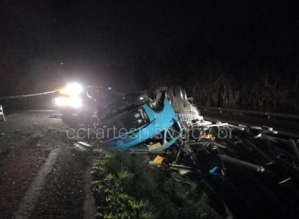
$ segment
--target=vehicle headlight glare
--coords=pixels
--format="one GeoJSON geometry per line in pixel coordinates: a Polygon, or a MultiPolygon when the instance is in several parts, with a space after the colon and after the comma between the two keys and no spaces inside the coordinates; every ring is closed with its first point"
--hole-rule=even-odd
{"type": "Polygon", "coordinates": [[[66,106],[67,102],[66,99],[68,98],[62,97],[58,97],[54,99],[54,102],[56,105],[61,107],[66,106]]]}
{"type": "Polygon", "coordinates": [[[81,98],[77,97],[71,97],[70,99],[69,97],[68,104],[69,106],[75,108],[79,108],[83,105],[82,104],[81,98]]]}
{"type": "Polygon", "coordinates": [[[80,97],[58,97],[54,99],[54,102],[57,106],[62,107],[68,106],[74,108],[80,108],[82,105],[82,101],[80,97]]]}
{"type": "Polygon", "coordinates": [[[83,91],[83,87],[79,83],[73,82],[75,83],[70,83],[66,85],[66,87],[58,91],[61,93],[61,94],[73,96],[77,96],[83,91]]]}

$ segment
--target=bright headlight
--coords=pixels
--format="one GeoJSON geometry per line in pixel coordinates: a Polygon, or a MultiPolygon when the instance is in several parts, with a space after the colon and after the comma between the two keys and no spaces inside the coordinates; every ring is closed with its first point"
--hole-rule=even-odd
{"type": "Polygon", "coordinates": [[[75,108],[80,108],[82,105],[82,101],[80,97],[76,97],[77,96],[73,97],[58,97],[54,99],[55,104],[61,107],[67,106],[75,108]]]}
{"type": "Polygon", "coordinates": [[[78,84],[80,83],[70,83],[66,85],[66,87],[58,91],[61,93],[61,94],[73,96],[77,96],[81,93],[83,89],[82,85],[78,84]]]}
{"type": "Polygon", "coordinates": [[[79,108],[83,105],[82,104],[81,98],[77,97],[70,97],[68,103],[69,106],[75,108],[79,108]]]}
{"type": "Polygon", "coordinates": [[[54,103],[59,106],[61,107],[66,106],[67,102],[67,98],[63,97],[58,97],[54,99],[54,103]]]}

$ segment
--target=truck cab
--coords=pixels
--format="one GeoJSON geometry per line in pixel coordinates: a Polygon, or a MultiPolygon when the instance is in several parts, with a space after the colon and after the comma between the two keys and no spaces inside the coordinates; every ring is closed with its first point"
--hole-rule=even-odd
{"type": "Polygon", "coordinates": [[[105,148],[113,150],[120,149],[129,149],[137,153],[158,152],[164,150],[176,142],[182,135],[182,129],[178,117],[166,96],[165,91],[159,99],[153,99],[146,94],[147,93],[134,93],[125,95],[120,99],[108,107],[112,110],[102,118],[100,119],[97,127],[98,131],[104,131],[105,135],[100,144],[105,148]]]}

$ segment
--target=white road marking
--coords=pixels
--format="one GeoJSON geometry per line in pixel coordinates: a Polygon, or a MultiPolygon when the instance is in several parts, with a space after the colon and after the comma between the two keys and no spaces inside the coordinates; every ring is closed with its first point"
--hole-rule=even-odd
{"type": "Polygon", "coordinates": [[[6,118],[11,117],[15,115],[17,115],[17,113],[13,113],[15,114],[12,114],[4,117],[6,118]]]}
{"type": "Polygon", "coordinates": [[[46,181],[45,181],[47,176],[51,171],[60,151],[60,148],[55,148],[57,149],[52,150],[48,157],[46,161],[41,168],[38,174],[32,183],[23,200],[17,212],[14,217],[14,218],[19,219],[28,219],[32,213],[37,203],[37,201],[39,197],[40,196],[46,181]]]}
{"type": "Polygon", "coordinates": [[[84,208],[84,215],[83,219],[95,219],[96,211],[96,210],[94,197],[91,190],[92,179],[91,181],[90,167],[89,166],[86,170],[85,183],[84,189],[85,193],[84,208]]]}

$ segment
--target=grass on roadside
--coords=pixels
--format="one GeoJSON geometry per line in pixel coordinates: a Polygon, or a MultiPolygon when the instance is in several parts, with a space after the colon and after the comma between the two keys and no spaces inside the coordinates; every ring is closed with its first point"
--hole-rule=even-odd
{"type": "Polygon", "coordinates": [[[219,218],[217,215],[208,205],[206,196],[198,190],[186,184],[179,183],[170,178],[168,173],[158,168],[148,168],[144,162],[144,157],[140,156],[133,157],[126,152],[109,152],[98,150],[94,150],[95,157],[92,169],[94,194],[97,206],[97,218],[189,218],[219,218]]]}

